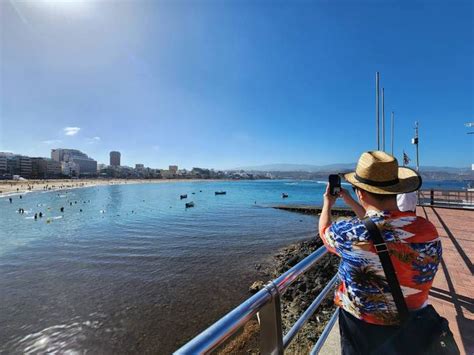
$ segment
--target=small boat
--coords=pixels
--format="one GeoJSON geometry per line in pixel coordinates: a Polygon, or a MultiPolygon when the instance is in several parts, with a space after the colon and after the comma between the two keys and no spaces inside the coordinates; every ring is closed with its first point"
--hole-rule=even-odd
{"type": "Polygon", "coordinates": [[[180,199],[186,199],[187,198],[187,194],[182,194],[181,196],[180,194],[180,199]]]}
{"type": "Polygon", "coordinates": [[[226,195],[226,191],[217,191],[216,190],[215,195],[226,195]]]}
{"type": "Polygon", "coordinates": [[[282,198],[288,198],[288,194],[286,193],[282,193],[282,198]]]}
{"type": "Polygon", "coordinates": [[[185,208],[191,208],[195,206],[194,203],[195,202],[187,202],[189,203],[185,203],[185,208]]]}

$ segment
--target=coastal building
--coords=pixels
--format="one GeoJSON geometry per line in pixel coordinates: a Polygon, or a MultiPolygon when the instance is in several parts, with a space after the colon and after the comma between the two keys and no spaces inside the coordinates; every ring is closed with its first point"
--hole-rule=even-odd
{"type": "Polygon", "coordinates": [[[172,174],[177,174],[178,170],[178,166],[176,165],[169,165],[169,172],[172,174]]]}
{"type": "Polygon", "coordinates": [[[32,169],[32,165],[31,158],[26,156],[20,156],[19,158],[20,172],[20,176],[26,178],[27,178],[31,177],[32,169]]]}
{"type": "Polygon", "coordinates": [[[144,168],[144,164],[135,164],[135,169],[138,171],[144,170],[145,166],[144,168]]]}
{"type": "Polygon", "coordinates": [[[16,175],[20,176],[24,178],[30,178],[32,171],[31,159],[29,157],[16,154],[6,153],[1,153],[2,161],[2,169],[0,170],[3,174],[8,173],[6,174],[16,175]]]}
{"type": "Polygon", "coordinates": [[[121,153],[117,151],[111,151],[110,154],[110,165],[113,166],[120,166],[121,162],[121,153]]]}
{"type": "Polygon", "coordinates": [[[7,159],[6,155],[0,155],[0,173],[5,173],[7,170],[7,159]]]}
{"type": "MultiPolygon", "coordinates": [[[[78,150],[72,149],[64,149],[61,148],[57,149],[52,149],[51,154],[51,158],[56,161],[63,163],[64,162],[70,162],[76,164],[75,170],[81,175],[86,175],[93,176],[97,175],[97,161],[91,158],[84,153],[78,150]]],[[[66,170],[70,169],[66,166],[66,170]]]]}
{"type": "Polygon", "coordinates": [[[56,161],[52,159],[39,157],[31,158],[32,171],[31,176],[33,178],[39,178],[41,179],[58,177],[62,175],[62,170],[61,163],[56,161]]]}
{"type": "Polygon", "coordinates": [[[73,177],[79,176],[79,165],[73,162],[61,162],[61,170],[62,174],[66,176],[73,177]]]}

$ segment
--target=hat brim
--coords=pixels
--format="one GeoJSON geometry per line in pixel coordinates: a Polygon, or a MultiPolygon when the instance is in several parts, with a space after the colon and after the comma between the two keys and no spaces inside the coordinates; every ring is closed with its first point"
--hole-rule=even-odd
{"type": "Polygon", "coordinates": [[[422,180],[420,175],[414,170],[409,168],[403,167],[398,167],[398,183],[388,186],[375,186],[365,183],[360,182],[355,178],[356,173],[352,172],[344,174],[344,178],[351,184],[363,190],[374,193],[379,194],[396,194],[412,192],[418,190],[422,184],[422,180]]]}

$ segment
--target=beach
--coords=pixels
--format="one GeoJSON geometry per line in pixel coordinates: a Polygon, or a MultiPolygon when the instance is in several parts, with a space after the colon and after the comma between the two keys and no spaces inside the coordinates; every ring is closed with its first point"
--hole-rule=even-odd
{"type": "Polygon", "coordinates": [[[185,179],[42,179],[40,180],[0,180],[0,197],[39,191],[50,191],[99,186],[131,184],[153,184],[179,182],[202,181],[224,181],[222,180],[185,179]]]}

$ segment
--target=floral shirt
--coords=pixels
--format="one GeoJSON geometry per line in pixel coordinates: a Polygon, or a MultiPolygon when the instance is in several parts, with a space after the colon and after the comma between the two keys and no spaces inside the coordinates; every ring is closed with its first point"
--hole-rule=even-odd
{"type": "MultiPolygon", "coordinates": [[[[398,323],[398,313],[392,296],[379,258],[367,230],[364,225],[357,217],[353,219],[336,222],[324,230],[322,239],[329,251],[334,253],[341,257],[341,261],[338,273],[341,282],[335,294],[335,304],[358,318],[369,323],[383,325],[393,325],[398,323]]],[[[441,243],[435,227],[432,223],[412,212],[382,212],[368,211],[367,215],[380,229],[385,240],[406,302],[409,309],[418,309],[423,307],[427,304],[428,295],[440,261],[442,252],[441,243]]]]}

